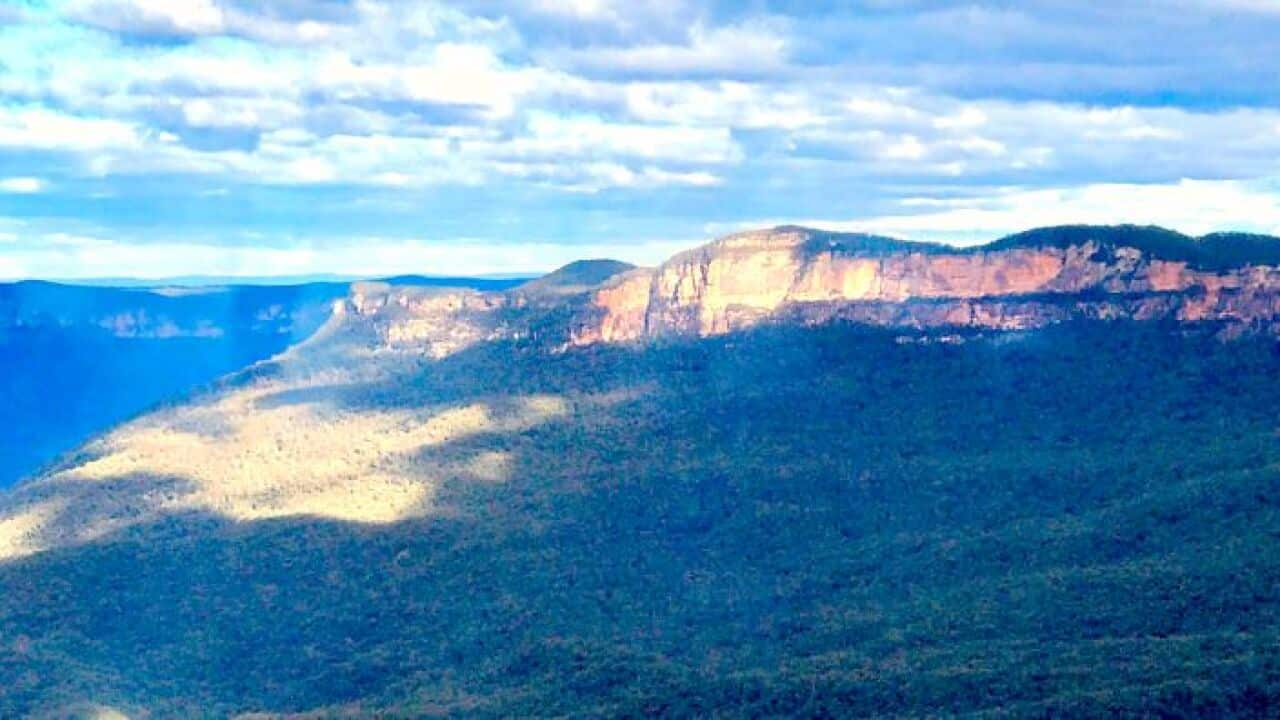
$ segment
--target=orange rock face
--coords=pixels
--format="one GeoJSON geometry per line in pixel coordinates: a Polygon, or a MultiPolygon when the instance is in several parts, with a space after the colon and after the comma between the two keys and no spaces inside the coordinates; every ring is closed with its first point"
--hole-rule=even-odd
{"type": "Polygon", "coordinates": [[[738,234],[678,255],[656,269],[637,269],[617,274],[597,287],[535,303],[519,292],[442,291],[359,283],[346,301],[335,307],[335,315],[362,319],[358,324],[376,345],[413,349],[440,357],[482,341],[531,339],[556,347],[636,341],[667,336],[703,337],[722,334],[768,321],[811,325],[838,320],[881,326],[923,329],[954,327],[1021,330],[1077,319],[1196,322],[1223,321],[1232,332],[1256,329],[1280,334],[1280,268],[1253,266],[1219,273],[1193,268],[1188,263],[1147,256],[1134,247],[1103,247],[1093,240],[1063,247],[1013,247],[1005,249],[962,249],[887,241],[872,245],[838,244],[815,232],[796,228],[738,234]]]}
{"type": "Polygon", "coordinates": [[[584,342],[609,342],[625,340],[635,336],[635,327],[643,328],[647,311],[649,306],[652,275],[647,269],[630,272],[596,292],[592,300],[600,307],[608,309],[598,324],[590,324],[583,329],[592,335],[578,339],[584,342]]]}
{"type": "Polygon", "coordinates": [[[812,233],[798,229],[742,233],[677,256],[655,270],[633,272],[593,294],[590,318],[575,332],[574,343],[625,341],[664,335],[710,336],[742,328],[781,314],[802,322],[818,322],[837,317],[875,324],[926,327],[949,325],[1010,329],[1036,327],[1074,317],[1153,319],[1171,318],[1187,322],[1221,320],[1268,325],[1280,319],[1280,271],[1274,268],[1248,268],[1223,274],[1190,269],[1186,263],[1150,258],[1130,247],[1103,254],[1095,242],[1063,248],[1020,248],[990,251],[947,250],[933,247],[872,253],[820,247],[812,233]],[[889,309],[856,306],[898,305],[889,309]]]}

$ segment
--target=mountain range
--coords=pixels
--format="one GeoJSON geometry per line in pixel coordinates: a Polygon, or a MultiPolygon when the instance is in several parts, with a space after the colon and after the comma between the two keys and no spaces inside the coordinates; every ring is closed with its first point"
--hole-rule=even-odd
{"type": "MultiPolygon", "coordinates": [[[[238,306],[231,316],[282,341],[198,388],[100,433],[0,496],[0,714],[16,716],[272,717],[935,716],[994,717],[1193,716],[1266,717],[1280,710],[1280,238],[1243,235],[1185,236],[1155,227],[1078,227],[1039,229],[968,249],[790,227],[734,234],[650,268],[588,260],[513,288],[448,288],[358,282],[340,293],[300,291],[265,319],[257,302],[238,306]]],[[[202,313],[117,321],[109,312],[110,333],[200,334],[202,313]]]]}

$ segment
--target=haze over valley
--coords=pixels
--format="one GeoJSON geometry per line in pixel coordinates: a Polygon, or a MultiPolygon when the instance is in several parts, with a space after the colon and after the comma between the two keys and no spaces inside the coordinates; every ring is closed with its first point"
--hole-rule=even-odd
{"type": "MultiPolygon", "coordinates": [[[[5,487],[113,425],[164,401],[174,401],[223,375],[272,356],[313,333],[328,317],[333,302],[347,295],[349,283],[317,283],[277,286],[188,286],[125,288],[73,286],[39,282],[0,284],[0,487],[5,487]]],[[[518,281],[404,277],[395,282],[500,288],[518,281]]]]}

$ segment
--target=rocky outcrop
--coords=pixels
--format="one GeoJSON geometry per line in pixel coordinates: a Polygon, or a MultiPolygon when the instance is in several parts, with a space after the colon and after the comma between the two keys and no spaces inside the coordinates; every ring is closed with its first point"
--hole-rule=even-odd
{"type": "Polygon", "coordinates": [[[860,235],[838,235],[801,228],[781,228],[734,235],[677,256],[655,270],[633,272],[609,282],[594,293],[573,333],[574,343],[615,342],[673,335],[710,336],[744,328],[771,318],[811,324],[841,319],[884,326],[1025,329],[1076,318],[1211,321],[1275,330],[1280,324],[1280,268],[1246,263],[1226,269],[1207,269],[1188,255],[1142,246],[1141,237],[1131,245],[1114,242],[1113,229],[1100,227],[1080,241],[1063,245],[1002,243],[970,249],[900,242],[860,235]]]}
{"type": "Polygon", "coordinates": [[[470,290],[446,290],[437,288],[399,287],[381,283],[356,283],[346,300],[334,304],[335,331],[364,333],[370,345],[388,347],[416,346],[432,357],[443,357],[480,341],[517,338],[524,334],[509,321],[525,314],[518,312],[523,303],[518,295],[503,293],[487,293],[470,290]]]}

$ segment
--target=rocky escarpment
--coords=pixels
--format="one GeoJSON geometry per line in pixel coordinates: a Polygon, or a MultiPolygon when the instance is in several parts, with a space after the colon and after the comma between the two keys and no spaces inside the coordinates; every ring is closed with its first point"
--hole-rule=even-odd
{"type": "Polygon", "coordinates": [[[394,347],[414,347],[437,358],[484,340],[534,340],[553,347],[720,335],[768,321],[812,325],[838,320],[888,327],[1024,330],[1077,319],[1220,323],[1227,335],[1248,331],[1280,333],[1280,238],[1220,234],[1199,240],[1161,229],[1124,226],[1047,228],[1005,238],[984,246],[965,248],[789,227],[736,234],[675,256],[656,269],[593,261],[591,282],[557,283],[550,293],[537,282],[502,293],[439,291],[364,284],[339,306],[339,314],[364,318],[361,327],[377,336],[370,341],[394,347]]]}
{"type": "MultiPolygon", "coordinates": [[[[708,336],[741,329],[771,318],[813,324],[838,318],[877,325],[923,328],[950,326],[1023,330],[1075,318],[1201,321],[1222,321],[1237,329],[1280,330],[1280,267],[1252,262],[1228,236],[1216,236],[1210,249],[1205,242],[1155,228],[1055,228],[1013,236],[984,247],[961,249],[860,235],[827,233],[803,228],[786,227],[733,235],[676,257],[654,270],[638,270],[615,278],[594,293],[573,336],[574,343],[613,342],[665,336],[708,336]]],[[[1261,261],[1272,261],[1280,240],[1244,236],[1261,261]]]]}

